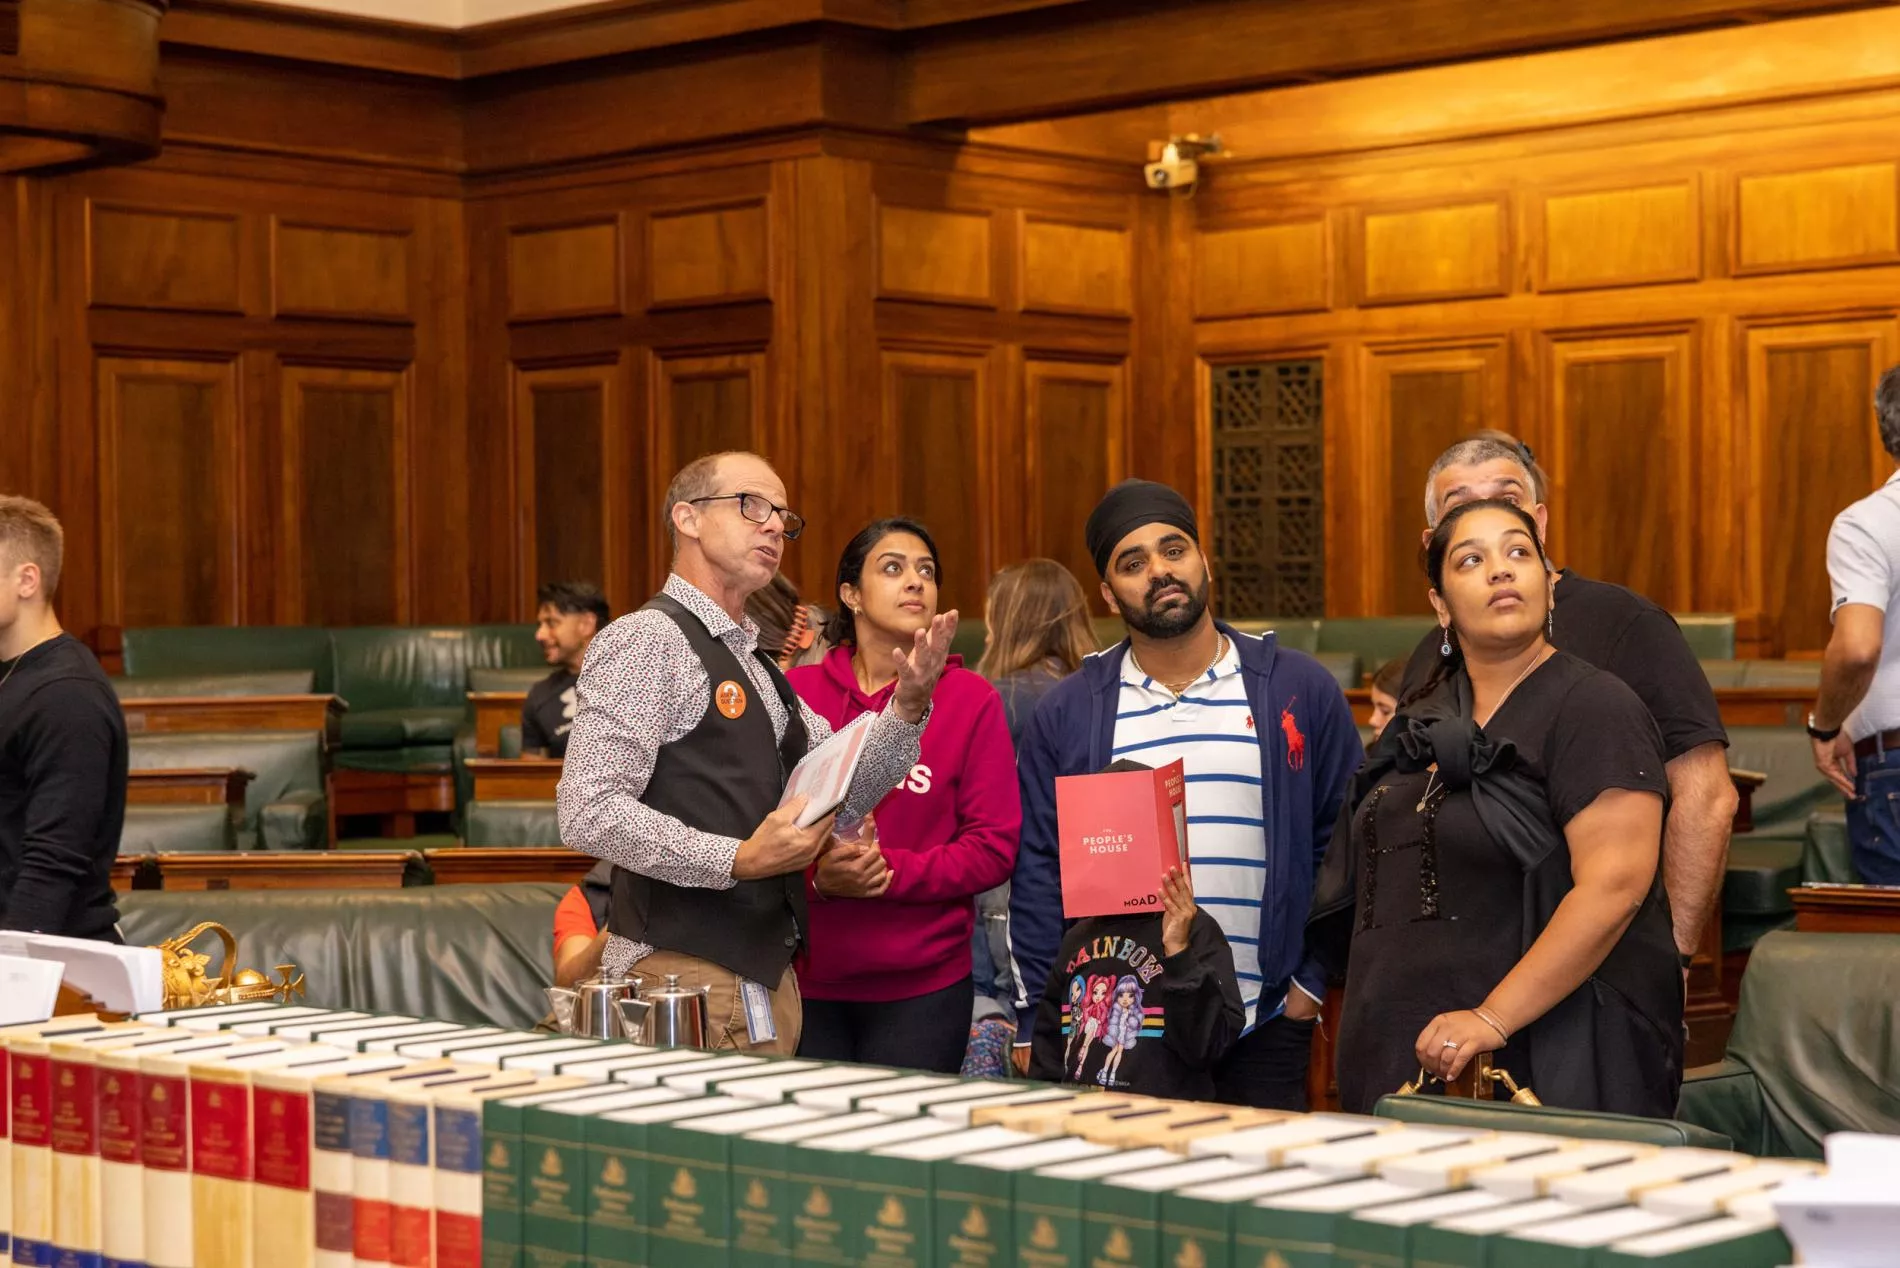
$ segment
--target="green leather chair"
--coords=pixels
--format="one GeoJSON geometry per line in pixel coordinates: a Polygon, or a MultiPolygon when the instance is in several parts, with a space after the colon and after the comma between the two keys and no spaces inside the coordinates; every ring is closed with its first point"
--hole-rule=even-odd
{"type": "Polygon", "coordinates": [[[1478,1130],[1532,1132],[1572,1138],[1626,1141],[1669,1147],[1692,1147],[1731,1150],[1734,1143],[1723,1134],[1689,1122],[1540,1106],[1523,1106],[1501,1101],[1474,1101],[1429,1094],[1408,1096],[1387,1095],[1379,1099],[1372,1112],[1377,1116],[1415,1124],[1478,1130]]]}
{"type": "Polygon", "coordinates": [[[329,844],[321,733],[315,732],[249,731],[134,735],[129,739],[129,764],[132,769],[174,769],[227,768],[249,770],[254,777],[247,787],[243,821],[236,826],[237,846],[242,849],[304,850],[325,848],[329,844]]]}
{"type": "Polygon", "coordinates": [[[1319,629],[1321,622],[1313,618],[1283,618],[1266,617],[1233,619],[1227,622],[1240,632],[1261,637],[1268,633],[1274,634],[1278,646],[1313,654],[1319,651],[1319,629]]]}
{"type": "Polygon", "coordinates": [[[1739,1008],[1723,1062],[1688,1071],[1677,1115],[1682,1119],[1730,1137],[1741,1151],[1762,1156],[1823,1157],[1823,1137],[1836,1130],[1900,1134],[1900,967],[1900,935],[1780,933],[1765,936],[1755,948],[1741,984],[1739,1008]]]}
{"type": "Polygon", "coordinates": [[[545,662],[530,666],[491,667],[485,666],[471,666],[467,672],[467,692],[526,692],[554,672],[545,662]]]}
{"type": "Polygon", "coordinates": [[[556,803],[551,801],[513,800],[476,800],[468,803],[464,816],[464,843],[471,847],[561,847],[556,803]]]}
{"type": "Polygon", "coordinates": [[[240,696],[306,695],[314,692],[316,670],[279,670],[242,673],[159,675],[139,677],[117,677],[112,680],[114,689],[120,699],[240,696]]]}
{"type": "Polygon", "coordinates": [[[1768,776],[1767,784],[1756,790],[1752,799],[1755,838],[1771,837],[1798,841],[1805,837],[1808,817],[1817,810],[1834,809],[1841,804],[1840,794],[1814,769],[1811,744],[1803,728],[1798,726],[1736,726],[1728,728],[1730,744],[1727,756],[1730,767],[1760,772],[1768,776]]]}
{"type": "Polygon", "coordinates": [[[1732,613],[1674,613],[1674,617],[1693,653],[1699,659],[1716,660],[1733,659],[1736,653],[1736,621],[1732,613]]]}
{"type": "Polygon", "coordinates": [[[1817,812],[1809,817],[1801,870],[1801,882],[1806,883],[1847,884],[1861,883],[1853,862],[1844,809],[1817,812]]]}
{"type": "Polygon", "coordinates": [[[329,631],[318,627],[259,626],[136,627],[122,632],[123,673],[130,678],[212,675],[293,670],[311,672],[315,691],[326,694],[334,691],[329,631]]]}
{"type": "Polygon", "coordinates": [[[303,973],[308,1004],[530,1029],[548,1012],[543,990],[551,980],[552,913],[568,887],[560,884],[469,884],[383,889],[194,892],[138,891],[118,894],[122,930],[129,945],[153,945],[206,919],[218,920],[236,936],[238,966],[268,971],[278,963],[293,963],[303,973]]]}
{"type": "Polygon", "coordinates": [[[469,627],[362,627],[331,631],[335,683],[350,707],[344,717],[338,765],[347,769],[388,772],[450,771],[452,744],[465,719],[468,672],[471,668],[532,667],[542,663],[529,626],[473,626],[469,627]]]}
{"type": "Polygon", "coordinates": [[[1359,656],[1353,653],[1335,652],[1316,653],[1316,659],[1334,678],[1343,691],[1359,687],[1362,682],[1362,662],[1359,656]]]}
{"type": "Polygon", "coordinates": [[[1376,617],[1328,618],[1319,623],[1317,650],[1321,652],[1349,652],[1357,654],[1365,665],[1375,668],[1392,659],[1409,658],[1422,640],[1436,628],[1435,618],[1424,615],[1376,617]]]}
{"type": "Polygon", "coordinates": [[[121,856],[181,852],[191,853],[231,851],[238,849],[236,828],[231,815],[221,806],[135,805],[127,805],[118,852],[121,856]]]}

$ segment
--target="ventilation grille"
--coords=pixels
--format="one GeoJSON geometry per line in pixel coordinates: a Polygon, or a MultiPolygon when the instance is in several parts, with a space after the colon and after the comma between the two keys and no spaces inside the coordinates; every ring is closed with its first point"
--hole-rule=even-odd
{"type": "Polygon", "coordinates": [[[1215,366],[1211,374],[1214,555],[1221,581],[1223,614],[1232,618],[1324,616],[1323,451],[1323,362],[1316,359],[1215,366]]]}

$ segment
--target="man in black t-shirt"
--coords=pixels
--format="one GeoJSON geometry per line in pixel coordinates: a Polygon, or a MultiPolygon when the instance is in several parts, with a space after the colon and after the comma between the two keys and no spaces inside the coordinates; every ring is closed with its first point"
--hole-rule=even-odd
{"type": "Polygon", "coordinates": [[[557,582],[543,585],[537,593],[537,641],[554,672],[531,688],[522,712],[522,749],[524,755],[564,758],[575,711],[575,688],[586,650],[594,637],[610,620],[609,606],[599,587],[587,582],[557,582]]]}
{"type": "Polygon", "coordinates": [[[122,712],[110,683],[90,651],[60,628],[51,603],[62,564],[63,536],[60,525],[45,506],[21,497],[0,496],[0,929],[120,942],[110,874],[122,831],[127,784],[128,744],[122,712]]]}
{"type": "MultiPolygon", "coordinates": [[[[1722,881],[1737,798],[1726,762],[1727,735],[1709,682],[1672,616],[1636,592],[1561,570],[1556,588],[1552,639],[1558,648],[1622,679],[1646,705],[1663,738],[1669,791],[1662,864],[1678,951],[1686,960],[1698,947],[1722,881]]],[[[1503,433],[1489,432],[1455,443],[1435,460],[1426,481],[1427,539],[1442,513],[1461,502],[1498,497],[1522,505],[1533,515],[1541,535],[1547,534],[1546,480],[1527,447],[1503,433]]],[[[1434,630],[1412,653],[1400,695],[1403,702],[1424,683],[1441,654],[1442,635],[1434,630]]]]}

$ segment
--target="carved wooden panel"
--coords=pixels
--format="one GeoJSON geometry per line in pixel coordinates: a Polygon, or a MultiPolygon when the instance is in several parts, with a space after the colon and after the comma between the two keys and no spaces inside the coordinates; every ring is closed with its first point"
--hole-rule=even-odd
{"type": "Polygon", "coordinates": [[[1282,313],[1322,311],[1329,305],[1331,262],[1330,236],[1324,216],[1305,220],[1220,230],[1197,235],[1195,267],[1195,315],[1200,318],[1226,318],[1282,313]]]}
{"type": "Polygon", "coordinates": [[[1366,211],[1355,215],[1356,288],[1360,302],[1371,305],[1505,294],[1509,288],[1508,237],[1503,200],[1494,200],[1406,210],[1366,211]]]}
{"type": "Polygon", "coordinates": [[[1383,586],[1378,588],[1372,612],[1427,613],[1429,583],[1419,565],[1420,538],[1425,525],[1424,482],[1432,462],[1455,440],[1483,427],[1509,427],[1506,347],[1501,340],[1431,349],[1372,350],[1367,360],[1367,414],[1369,451],[1384,458],[1384,495],[1372,509],[1386,518],[1385,530],[1376,538],[1384,543],[1383,586]]]}
{"type": "Polygon", "coordinates": [[[1538,258],[1539,288],[1546,292],[1693,280],[1700,275],[1699,199],[1693,181],[1648,186],[1553,194],[1542,200],[1538,258]]]}
{"type": "Polygon", "coordinates": [[[1745,558],[1759,561],[1760,575],[1753,579],[1762,612],[1779,617],[1784,652],[1816,651],[1825,647],[1830,633],[1830,592],[1825,566],[1825,542],[1834,517],[1849,504],[1869,494],[1892,467],[1880,449],[1871,408],[1872,390],[1881,372],[1896,360],[1897,336],[1893,319],[1752,328],[1745,332],[1748,431],[1742,516],[1745,558]]]}
{"type": "Polygon", "coordinates": [[[401,624],[411,620],[410,386],[408,373],[288,365],[282,372],[284,488],[283,560],[279,572],[279,603],[289,623],[320,625],[401,624]]]}
{"type": "Polygon", "coordinates": [[[364,229],[304,223],[277,218],[273,223],[273,290],[275,314],[290,317],[344,318],[373,321],[407,321],[413,317],[410,271],[411,235],[404,231],[364,229]]]}
{"type": "Polygon", "coordinates": [[[1548,405],[1554,453],[1545,463],[1557,485],[1551,501],[1563,563],[1590,577],[1625,585],[1673,611],[1694,609],[1694,533],[1683,531],[1683,508],[1694,506],[1695,457],[1692,442],[1696,380],[1693,337],[1687,330],[1660,333],[1552,339],[1549,346],[1548,405]]]}
{"type": "Polygon", "coordinates": [[[619,314],[623,311],[619,222],[611,218],[566,225],[516,228],[510,231],[508,255],[509,316],[517,321],[619,314]]]}
{"type": "Polygon", "coordinates": [[[1091,610],[1106,615],[1082,529],[1097,500],[1124,475],[1127,419],[1124,366],[1083,364],[1033,360],[1025,363],[1025,400],[1029,486],[1030,553],[1057,560],[1069,568],[1091,597],[1091,610]]]}
{"type": "Polygon", "coordinates": [[[991,305],[994,294],[990,215],[886,205],[879,206],[878,229],[879,295],[886,297],[991,305]]]}
{"type": "Polygon", "coordinates": [[[649,220],[647,238],[647,272],[650,306],[657,307],[762,299],[768,295],[768,221],[763,200],[736,205],[655,213],[649,220]]]}
{"type": "Polygon", "coordinates": [[[895,461],[895,506],[898,512],[919,519],[935,537],[943,569],[939,609],[979,613],[993,564],[988,555],[987,509],[991,506],[987,457],[989,419],[988,364],[984,357],[885,352],[885,430],[895,461]]]}
{"type": "MultiPolygon", "coordinates": [[[[651,474],[652,503],[665,518],[664,489],[672,474],[698,456],[732,450],[758,450],[763,447],[766,388],[766,360],[763,352],[718,356],[654,359],[650,379],[652,384],[653,450],[651,474]]],[[[663,568],[669,548],[662,528],[654,542],[653,565],[663,568]]]]}
{"type": "Polygon", "coordinates": [[[517,372],[515,379],[516,457],[516,494],[522,557],[529,571],[523,578],[524,603],[538,585],[556,581],[588,580],[606,589],[617,575],[614,564],[625,551],[609,528],[616,501],[625,495],[612,473],[618,471],[619,370],[615,364],[517,372]]]}
{"type": "Polygon", "coordinates": [[[1218,607],[1223,615],[1239,618],[1324,616],[1326,607],[1325,532],[1325,361],[1315,356],[1207,366],[1207,406],[1211,444],[1212,525],[1209,540],[1217,576],[1218,607]]]}
{"type": "Polygon", "coordinates": [[[1885,162],[1798,172],[1739,177],[1735,190],[1734,271],[1740,275],[1893,262],[1900,256],[1900,164],[1885,162]]]}
{"type": "Polygon", "coordinates": [[[1023,307],[1029,311],[1124,316],[1131,311],[1131,246],[1129,233],[1121,227],[1068,223],[1025,215],[1023,223],[1023,307]]]}
{"type": "Polygon", "coordinates": [[[90,302],[95,305],[183,311],[240,312],[240,225],[239,216],[108,205],[93,202],[88,205],[88,270],[90,302]]]}
{"type": "Polygon", "coordinates": [[[236,373],[234,362],[198,362],[105,357],[97,365],[102,619],[120,626],[226,624],[238,621],[239,470],[236,373]]]}

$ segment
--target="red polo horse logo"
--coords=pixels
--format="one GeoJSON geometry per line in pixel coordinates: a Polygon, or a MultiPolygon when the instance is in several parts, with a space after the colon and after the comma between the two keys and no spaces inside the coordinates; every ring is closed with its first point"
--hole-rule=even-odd
{"type": "Polygon", "coordinates": [[[1290,769],[1297,771],[1304,768],[1306,748],[1306,738],[1299,729],[1291,708],[1296,698],[1290,699],[1281,712],[1280,725],[1287,743],[1287,762],[1290,769]]]}

